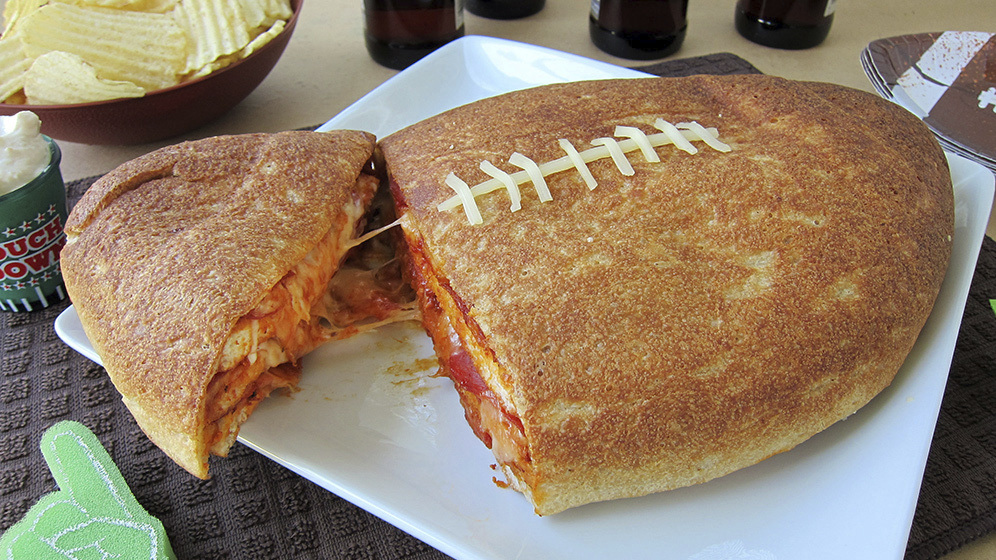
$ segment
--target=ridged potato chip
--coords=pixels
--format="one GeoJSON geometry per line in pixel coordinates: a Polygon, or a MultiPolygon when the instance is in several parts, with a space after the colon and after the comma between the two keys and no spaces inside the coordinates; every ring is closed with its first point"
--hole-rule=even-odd
{"type": "Polygon", "coordinates": [[[86,8],[60,3],[50,3],[25,17],[21,23],[21,37],[27,55],[33,58],[51,51],[62,51],[78,55],[95,68],[100,78],[117,81],[130,81],[147,90],[155,90],[177,84],[186,60],[187,36],[170,15],[97,8],[86,8]]]}
{"type": "Polygon", "coordinates": [[[84,7],[98,7],[164,14],[175,8],[179,0],[57,0],[57,1],[84,7]]]}
{"type": "Polygon", "coordinates": [[[286,22],[282,20],[277,20],[264,32],[258,35],[245,47],[239,53],[241,59],[247,57],[267,43],[282,32],[286,26],[286,22]]]}
{"type": "Polygon", "coordinates": [[[257,28],[266,27],[272,24],[270,17],[265,11],[264,6],[260,0],[243,0],[242,6],[243,15],[246,27],[250,31],[257,28]]]}
{"type": "Polygon", "coordinates": [[[238,52],[220,57],[210,62],[192,73],[187,75],[187,79],[192,79],[202,77],[227,66],[243,58],[247,57],[270,41],[284,29],[286,21],[278,20],[266,31],[258,35],[238,52]]]}
{"type": "MultiPolygon", "coordinates": [[[[214,71],[248,55],[245,48],[264,33],[267,41],[274,35],[268,33],[278,21],[286,20],[292,13],[288,0],[183,0],[173,12],[181,26],[187,31],[193,46],[188,54],[185,72],[188,77],[198,77],[214,71]],[[243,53],[233,59],[231,55],[243,53]],[[288,14],[281,19],[282,14],[288,14]]],[[[253,52],[261,45],[257,43],[249,52],[253,52]]]]}
{"type": "Polygon", "coordinates": [[[6,36],[13,31],[17,21],[46,4],[49,0],[7,0],[4,6],[3,15],[4,22],[3,35],[6,36]]]}
{"type": "Polygon", "coordinates": [[[289,19],[292,14],[292,10],[288,1],[284,0],[244,0],[243,5],[245,11],[247,15],[247,21],[249,25],[257,28],[261,27],[270,28],[276,21],[289,19]]]}
{"type": "Polygon", "coordinates": [[[31,65],[31,60],[26,57],[23,51],[22,46],[14,32],[0,36],[0,100],[6,99],[20,90],[23,86],[24,74],[31,65]]]}
{"type": "Polygon", "coordinates": [[[70,68],[64,82],[79,87],[92,87],[94,91],[66,93],[65,98],[94,100],[118,92],[124,97],[134,97],[138,87],[147,92],[175,85],[183,81],[209,74],[253,53],[282,31],[293,12],[289,0],[6,0],[3,11],[4,31],[0,39],[0,102],[25,103],[25,76],[33,61],[51,53],[68,53],[83,60],[85,72],[74,58],[62,56],[49,57],[35,72],[28,103],[39,103],[43,98],[47,104],[57,97],[49,85],[55,83],[51,68],[70,68]]]}
{"type": "Polygon", "coordinates": [[[288,20],[293,14],[293,10],[289,0],[259,0],[264,4],[267,15],[268,13],[272,18],[277,19],[288,20]]]}
{"type": "Polygon", "coordinates": [[[253,39],[249,31],[244,11],[239,0],[185,0],[173,12],[177,21],[191,39],[192,49],[188,52],[184,74],[194,72],[217,59],[238,52],[253,39]]]}
{"type": "Polygon", "coordinates": [[[31,65],[24,77],[24,92],[30,103],[40,105],[54,105],[84,103],[110,99],[142,96],[146,93],[142,88],[132,82],[107,80],[99,78],[95,69],[77,55],[60,51],[53,51],[38,57],[31,65]]]}

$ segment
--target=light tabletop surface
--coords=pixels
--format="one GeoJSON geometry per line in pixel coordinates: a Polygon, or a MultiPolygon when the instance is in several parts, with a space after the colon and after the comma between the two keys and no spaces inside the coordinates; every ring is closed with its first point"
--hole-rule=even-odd
{"type": "MultiPolygon", "coordinates": [[[[152,144],[129,146],[91,146],[60,141],[63,152],[63,171],[66,181],[103,173],[132,158],[169,143],[220,134],[283,130],[321,124],[397,73],[372,61],[364,48],[362,0],[305,0],[295,33],[281,60],[260,87],[236,108],[218,120],[184,136],[152,144]]],[[[968,31],[996,31],[996,11],[991,0],[952,0],[944,3],[921,0],[880,0],[870,1],[840,0],[828,40],[816,48],[799,51],[778,50],[756,45],[739,36],[733,26],[734,0],[693,0],[689,7],[687,37],[680,51],[670,58],[691,57],[727,51],[738,55],[765,73],[788,78],[827,81],[870,91],[874,89],[862,70],[859,57],[863,48],[874,39],[913,33],[951,30],[968,31]]],[[[587,29],[588,4],[587,0],[547,0],[547,6],[538,14],[527,19],[508,21],[488,20],[468,14],[465,18],[466,33],[498,37],[530,43],[626,66],[637,66],[648,62],[619,59],[600,51],[590,41],[587,29]]],[[[987,234],[996,237],[996,219],[991,219],[987,234]]]]}
{"type": "MultiPolygon", "coordinates": [[[[187,135],[152,144],[132,146],[93,146],[60,141],[63,152],[62,170],[66,181],[102,174],[121,163],[166,144],[221,134],[284,130],[321,124],[398,72],[373,63],[364,48],[362,0],[305,0],[296,31],[280,62],[260,87],[236,108],[218,120],[187,135]]],[[[684,46],[670,59],[726,52],[737,54],[765,73],[790,78],[832,82],[870,91],[873,87],[862,71],[859,55],[868,42],[880,38],[913,33],[951,30],[970,31],[996,31],[996,7],[991,0],[954,0],[942,2],[923,0],[839,0],[833,27],[826,42],[816,48],[800,51],[783,51],[755,45],[739,36],[732,25],[735,0],[691,0],[688,31],[684,46]]],[[[587,28],[588,2],[584,0],[548,0],[545,9],[533,17],[514,21],[487,20],[468,14],[465,19],[467,34],[491,36],[531,43],[626,66],[637,66],[651,62],[622,60],[603,53],[590,43],[587,28]]],[[[996,534],[990,534],[945,557],[949,560],[979,560],[996,558],[996,534]]],[[[991,217],[987,233],[996,237],[996,217],[991,217]]]]}

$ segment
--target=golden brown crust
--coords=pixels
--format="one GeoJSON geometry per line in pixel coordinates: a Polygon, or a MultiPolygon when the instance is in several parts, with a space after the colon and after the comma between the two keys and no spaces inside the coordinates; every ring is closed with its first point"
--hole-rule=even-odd
{"type": "Polygon", "coordinates": [[[339,131],[328,133],[294,132],[218,137],[172,145],[124,164],[96,182],[70,214],[66,227],[69,240],[61,259],[66,286],[88,336],[127,405],[149,437],[183,467],[202,478],[207,476],[206,390],[216,370],[223,344],[238,319],[255,308],[266,293],[327,234],[347,206],[354,204],[353,186],[373,150],[374,138],[365,132],[339,131]]]}
{"type": "Polygon", "coordinates": [[[891,382],[927,318],[947,267],[953,230],[953,197],[944,155],[922,123],[898,107],[869,94],[829,84],[799,83],[761,75],[589,82],[556,85],[500,96],[450,111],[383,139],[379,146],[394,185],[409,240],[423,242],[432,267],[469,310],[500,373],[488,381],[503,384],[524,426],[535,476],[529,493],[538,514],[548,514],[588,502],[650,493],[709,480],[788,449],[858,409],[891,382]],[[674,123],[693,120],[718,130],[730,153],[703,148],[694,156],[667,146],[658,149],[661,164],[630,155],[636,174],[624,180],[610,160],[590,165],[600,185],[592,192],[570,171],[546,177],[554,200],[543,204],[525,184],[521,211],[512,213],[504,190],[477,197],[485,223],[472,227],[460,208],[440,213],[435,206],[454,194],[442,181],[451,171],[472,185],[488,178],[477,166],[485,158],[509,173],[508,156],[518,151],[541,163],[563,156],[556,140],[564,137],[580,148],[598,136],[611,136],[616,125],[636,126],[649,133],[657,116],[674,123]]]}

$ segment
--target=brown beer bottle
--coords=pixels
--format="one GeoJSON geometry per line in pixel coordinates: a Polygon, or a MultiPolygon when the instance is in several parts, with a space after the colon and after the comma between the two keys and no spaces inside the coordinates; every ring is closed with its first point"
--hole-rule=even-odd
{"type": "Polygon", "coordinates": [[[623,58],[645,60],[665,57],[679,50],[687,31],[687,0],[592,0],[589,21],[589,29],[592,42],[604,52],[623,58]]]}
{"type": "Polygon", "coordinates": [[[523,18],[537,13],[542,10],[545,4],[545,0],[466,0],[466,10],[473,14],[484,18],[506,20],[523,18]]]}
{"type": "Polygon", "coordinates": [[[812,47],[822,43],[828,34],[832,23],[835,9],[835,0],[738,0],[735,15],[735,26],[739,33],[750,41],[766,46],[783,49],[803,49],[812,47]]]}
{"type": "Polygon", "coordinates": [[[364,0],[365,24],[364,31],[367,49],[373,60],[389,68],[403,69],[450,41],[464,35],[463,0],[364,0]]]}

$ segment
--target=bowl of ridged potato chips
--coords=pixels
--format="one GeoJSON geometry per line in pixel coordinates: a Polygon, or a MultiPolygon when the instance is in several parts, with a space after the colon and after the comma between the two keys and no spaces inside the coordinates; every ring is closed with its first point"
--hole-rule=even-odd
{"type": "Polygon", "coordinates": [[[42,132],[55,139],[91,144],[141,144],[180,135],[216,119],[247,97],[265,78],[281,56],[291,36],[303,0],[5,0],[0,41],[0,114],[9,115],[28,109],[42,118],[42,132]]]}

